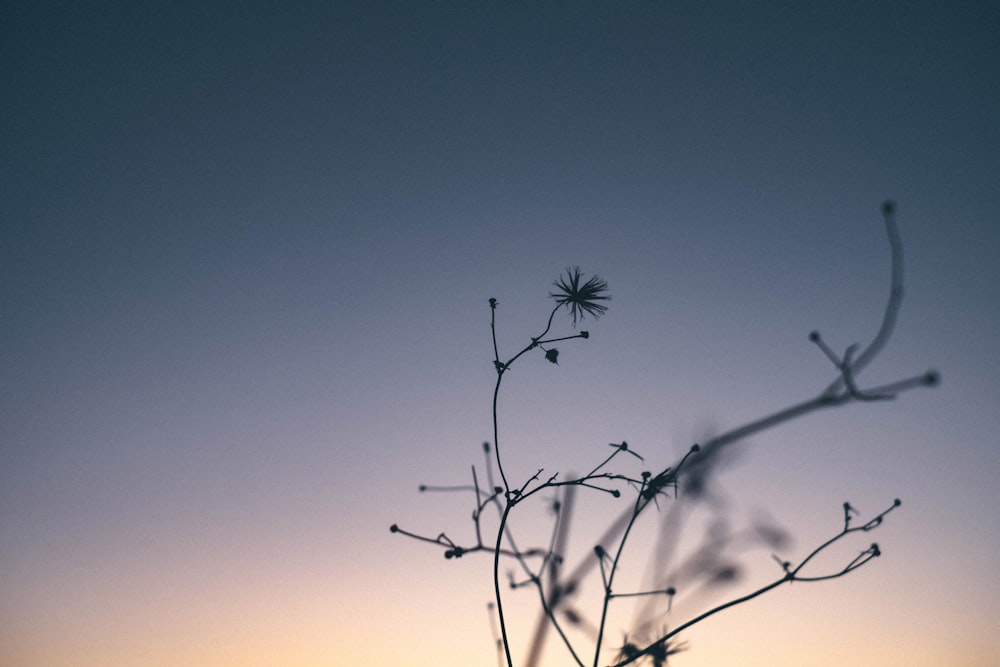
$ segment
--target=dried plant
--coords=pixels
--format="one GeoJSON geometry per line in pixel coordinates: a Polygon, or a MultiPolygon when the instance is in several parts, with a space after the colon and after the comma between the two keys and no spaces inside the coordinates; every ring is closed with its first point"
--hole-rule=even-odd
{"type": "Polygon", "coordinates": [[[503,379],[514,364],[537,348],[554,365],[560,356],[553,344],[589,338],[588,330],[564,336],[550,336],[556,314],[565,309],[574,327],[588,316],[596,320],[607,312],[608,283],[596,275],[586,279],[578,267],[570,268],[554,282],[553,305],[544,329],[512,357],[501,358],[496,336],[497,299],[489,299],[496,379],[493,395],[493,444],[483,443],[485,481],[473,466],[471,485],[448,487],[420,486],[421,491],[470,491],[475,499],[472,517],[475,541],[461,545],[443,532],[431,538],[391,525],[392,532],[441,547],[447,559],[482,552],[492,555],[494,600],[490,605],[499,623],[498,662],[513,667],[512,645],[502,589],[501,562],[508,561],[514,568],[506,573],[510,589],[533,588],[541,611],[523,665],[536,666],[549,632],[554,631],[574,664],[600,666],[605,651],[614,667],[632,664],[666,665],[669,657],[685,649],[678,634],[707,618],[791,582],[814,582],[840,578],[868,564],[882,552],[874,541],[838,567],[816,571],[818,556],[850,536],[875,531],[901,503],[898,499],[863,523],[855,522],[856,509],[844,502],[841,529],[795,562],[771,554],[779,570],[771,581],[679,622],[670,629],[657,625],[661,617],[650,604],[617,648],[605,646],[611,603],[620,599],[665,601],[668,613],[681,587],[689,591],[736,583],[742,569],[732,553],[734,546],[750,543],[778,550],[787,546],[784,532],[763,522],[742,533],[730,530],[713,491],[714,473],[726,462],[732,443],[819,410],[855,402],[890,400],[908,389],[938,384],[938,375],[932,371],[882,386],[861,388],[857,376],[885,346],[892,334],[903,293],[903,255],[891,201],[881,207],[892,258],[889,296],[878,332],[867,346],[850,345],[840,356],[814,331],[808,337],[835,366],[836,378],[814,397],[695,444],[673,465],[654,471],[643,469],[644,459],[625,442],[610,444],[610,451],[587,474],[565,478],[539,470],[527,479],[513,482],[505,471],[497,409],[503,379]],[[651,506],[672,518],[680,516],[684,503],[709,503],[716,519],[689,556],[672,567],[668,563],[678,552],[681,520],[664,521],[651,557],[665,585],[625,592],[616,591],[615,582],[637,521],[651,506]],[[571,514],[577,491],[631,499],[588,552],[571,568],[565,551],[571,514]],[[517,511],[530,501],[547,499],[551,506],[552,526],[547,545],[520,546],[513,525],[517,511]],[[575,602],[586,576],[598,573],[601,592],[596,610],[580,611],[575,602]],[[484,536],[483,518],[486,511],[496,512],[497,525],[484,536]],[[589,637],[589,646],[570,636],[570,628],[589,637]]]}

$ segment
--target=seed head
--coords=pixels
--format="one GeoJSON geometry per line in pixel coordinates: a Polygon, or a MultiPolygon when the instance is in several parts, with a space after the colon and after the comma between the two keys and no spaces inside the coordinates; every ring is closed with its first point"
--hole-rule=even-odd
{"type": "Polygon", "coordinates": [[[583,275],[578,267],[567,268],[565,275],[561,275],[554,283],[555,292],[550,293],[550,297],[554,298],[559,306],[566,306],[570,311],[574,326],[588,314],[597,319],[607,311],[607,307],[601,301],[610,300],[607,282],[595,275],[581,283],[583,275]]]}

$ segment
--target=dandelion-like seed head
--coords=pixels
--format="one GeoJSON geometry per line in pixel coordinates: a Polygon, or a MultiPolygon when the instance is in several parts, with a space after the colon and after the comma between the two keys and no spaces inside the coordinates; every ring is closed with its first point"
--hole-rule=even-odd
{"type": "Polygon", "coordinates": [[[572,317],[574,326],[588,314],[597,319],[607,311],[607,306],[600,302],[610,300],[608,285],[606,281],[595,275],[583,282],[583,274],[578,267],[567,268],[565,275],[561,275],[554,283],[555,292],[550,293],[550,297],[554,298],[559,306],[566,306],[569,310],[572,317]]]}

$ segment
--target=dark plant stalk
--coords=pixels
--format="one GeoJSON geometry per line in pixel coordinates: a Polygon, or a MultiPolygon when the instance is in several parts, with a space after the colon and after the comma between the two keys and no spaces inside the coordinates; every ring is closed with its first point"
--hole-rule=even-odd
{"type": "Polygon", "coordinates": [[[513,667],[513,663],[510,651],[510,647],[503,610],[499,579],[499,562],[506,523],[509,513],[513,506],[509,499],[506,501],[500,521],[500,525],[497,532],[497,536],[496,545],[494,553],[493,576],[495,597],[497,606],[497,610],[502,640],[508,667],[513,667]]]}
{"type": "MultiPolygon", "coordinates": [[[[635,503],[632,509],[632,513],[619,542],[612,565],[604,584],[604,593],[600,618],[594,652],[594,667],[598,665],[609,605],[612,595],[613,580],[617,570],[617,566],[622,554],[627,540],[633,526],[642,509],[643,503],[642,491],[646,489],[646,479],[639,493],[637,494],[635,503]]],[[[599,553],[598,558],[603,557],[599,553]]]]}
{"type": "MultiPolygon", "coordinates": [[[[546,327],[543,332],[536,337],[532,338],[532,342],[506,362],[500,362],[496,337],[495,316],[497,301],[491,298],[489,303],[491,308],[491,328],[495,355],[494,362],[497,373],[497,379],[493,393],[492,408],[495,459],[504,485],[505,494],[509,497],[511,490],[502,466],[499,443],[497,406],[501,382],[504,374],[519,357],[538,346],[542,339],[550,331],[554,316],[561,306],[557,305],[550,313],[546,327]]],[[[578,335],[567,338],[580,337],[579,333],[578,335]]]]}
{"type": "Polygon", "coordinates": [[[847,521],[841,532],[816,547],[793,569],[788,563],[782,564],[786,572],[782,577],[743,596],[728,601],[710,609],[682,624],[641,649],[637,655],[615,663],[611,667],[623,667],[648,654],[651,649],[666,642],[688,628],[720,612],[753,599],[783,584],[795,581],[808,582],[816,582],[839,578],[862,566],[869,561],[881,554],[877,544],[871,546],[838,572],[814,577],[799,577],[799,572],[817,555],[847,535],[857,532],[867,532],[879,526],[883,517],[901,504],[897,498],[892,505],[863,526],[849,527],[847,521]]]}

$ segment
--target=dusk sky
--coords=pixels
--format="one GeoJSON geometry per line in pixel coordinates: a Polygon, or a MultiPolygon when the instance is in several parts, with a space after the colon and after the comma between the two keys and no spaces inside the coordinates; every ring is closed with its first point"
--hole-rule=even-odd
{"type": "MultiPolygon", "coordinates": [[[[559,336],[589,329],[590,339],[561,342],[558,366],[527,354],[505,378],[499,413],[507,473],[517,487],[538,469],[565,474],[589,470],[623,439],[653,468],[671,465],[693,442],[819,394],[837,373],[807,335],[817,329],[837,352],[875,336],[888,295],[891,262],[879,206],[894,199],[905,252],[905,295],[893,340],[858,379],[865,388],[938,370],[941,386],[812,414],[733,446],[738,455],[718,480],[734,522],[767,516],[795,538],[788,546],[741,554],[747,577],[701,597],[678,585],[677,606],[655,623],[669,627],[781,573],[771,553],[794,563],[841,528],[844,500],[869,517],[902,499],[883,526],[846,546],[834,564],[878,541],[884,555],[843,579],[784,587],[704,622],[682,637],[690,649],[670,660],[680,667],[988,667],[1000,664],[1000,512],[996,511],[1000,447],[1000,6],[997,2],[440,1],[336,0],[324,3],[3,2],[0,6],[0,666],[12,667],[497,665],[491,628],[492,558],[484,553],[446,561],[440,548],[389,533],[389,525],[472,543],[471,494],[419,494],[418,484],[467,485],[492,433],[493,354],[488,298],[496,298],[500,356],[510,356],[545,327],[553,281],[570,265],[609,281],[608,314],[577,326],[561,313],[552,325],[559,336]]],[[[570,536],[573,554],[593,553],[588,536],[629,502],[597,495],[570,536]]],[[[520,660],[536,610],[534,593],[514,591],[512,651],[520,660]]],[[[642,575],[656,517],[639,534],[623,578],[642,575]]],[[[609,626],[610,647],[635,634],[635,612],[623,604],[609,626]]],[[[552,641],[545,667],[574,664],[552,641]]],[[[545,526],[530,516],[524,535],[545,526]]]]}

